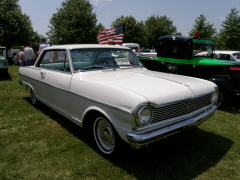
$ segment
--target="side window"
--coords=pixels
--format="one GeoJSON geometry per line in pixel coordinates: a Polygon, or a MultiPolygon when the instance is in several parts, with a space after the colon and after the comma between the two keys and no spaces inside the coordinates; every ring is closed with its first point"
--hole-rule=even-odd
{"type": "Polygon", "coordinates": [[[51,51],[47,51],[42,55],[40,60],[38,64],[36,65],[39,67],[41,67],[52,70],[65,71],[70,71],[70,68],[68,60],[66,51],[64,50],[49,50],[51,51]]]}
{"type": "Polygon", "coordinates": [[[230,55],[227,54],[225,59],[228,60],[230,60],[230,55]]]}
{"type": "Polygon", "coordinates": [[[222,60],[229,60],[227,61],[231,60],[234,60],[234,58],[227,54],[221,54],[217,55],[215,59],[222,60]]]}
{"type": "Polygon", "coordinates": [[[43,56],[43,58],[41,60],[41,64],[46,64],[50,63],[51,52],[46,52],[43,56]]]}
{"type": "Polygon", "coordinates": [[[219,54],[215,56],[215,59],[221,60],[220,54],[219,54]]]}
{"type": "Polygon", "coordinates": [[[176,58],[183,59],[188,57],[187,50],[187,44],[185,42],[179,41],[170,41],[166,43],[165,52],[165,57],[168,58],[176,58]]]}

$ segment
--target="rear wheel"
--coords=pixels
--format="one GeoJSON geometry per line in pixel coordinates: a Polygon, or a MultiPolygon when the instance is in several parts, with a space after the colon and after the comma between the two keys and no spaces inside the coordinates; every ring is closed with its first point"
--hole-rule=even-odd
{"type": "Polygon", "coordinates": [[[115,154],[119,149],[117,149],[118,144],[119,146],[120,141],[122,141],[113,127],[110,123],[105,117],[100,116],[96,118],[93,125],[93,132],[95,141],[98,147],[102,153],[109,155],[115,154]]]}
{"type": "Polygon", "coordinates": [[[32,104],[35,105],[37,104],[37,100],[34,92],[31,87],[30,90],[30,96],[32,104]]]}

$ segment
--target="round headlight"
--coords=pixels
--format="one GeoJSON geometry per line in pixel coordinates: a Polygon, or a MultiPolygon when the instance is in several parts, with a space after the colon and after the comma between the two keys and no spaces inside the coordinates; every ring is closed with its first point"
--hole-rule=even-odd
{"type": "Polygon", "coordinates": [[[137,113],[136,120],[136,122],[138,126],[145,126],[149,124],[150,124],[150,123],[152,119],[152,108],[147,106],[143,106],[145,107],[140,108],[137,113]]]}
{"type": "Polygon", "coordinates": [[[212,95],[211,100],[211,104],[217,104],[218,100],[219,94],[216,90],[212,95]]]}

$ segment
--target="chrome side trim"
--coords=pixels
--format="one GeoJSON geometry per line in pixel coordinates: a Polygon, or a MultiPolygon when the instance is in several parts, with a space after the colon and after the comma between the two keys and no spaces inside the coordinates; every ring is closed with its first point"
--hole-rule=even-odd
{"type": "Polygon", "coordinates": [[[18,80],[21,86],[23,86],[25,83],[25,90],[28,91],[28,85],[34,92],[34,89],[31,84],[28,83],[19,79],[20,80],[18,80]]]}

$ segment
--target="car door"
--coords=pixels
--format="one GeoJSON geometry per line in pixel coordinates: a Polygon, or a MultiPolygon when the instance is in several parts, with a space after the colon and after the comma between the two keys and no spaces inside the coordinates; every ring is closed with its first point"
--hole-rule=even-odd
{"type": "Polygon", "coordinates": [[[166,72],[176,74],[180,74],[190,76],[194,75],[196,70],[194,65],[192,61],[189,57],[188,46],[187,42],[183,41],[179,41],[175,40],[177,41],[166,41],[163,50],[163,54],[162,54],[165,60],[164,67],[165,65],[166,72]]]}
{"type": "Polygon", "coordinates": [[[70,83],[72,78],[72,74],[70,70],[69,59],[67,56],[67,54],[66,50],[57,50],[59,49],[55,50],[44,51],[43,56],[42,54],[40,61],[36,64],[39,68],[40,85],[40,89],[41,93],[39,94],[39,98],[47,104],[49,105],[56,110],[57,110],[65,114],[69,114],[69,106],[70,102],[69,97],[69,91],[70,83]]]}

